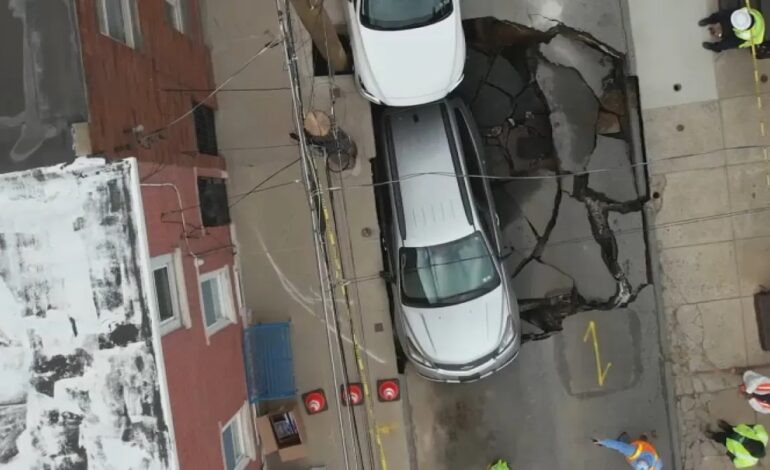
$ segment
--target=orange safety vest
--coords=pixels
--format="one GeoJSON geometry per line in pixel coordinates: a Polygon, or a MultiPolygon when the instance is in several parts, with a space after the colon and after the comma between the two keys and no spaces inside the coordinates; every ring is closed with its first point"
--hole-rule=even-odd
{"type": "Polygon", "coordinates": [[[656,450],[654,446],[648,442],[643,440],[637,440],[630,443],[637,446],[637,447],[634,453],[630,456],[626,458],[627,462],[632,463],[644,452],[648,452],[655,456],[656,459],[659,458],[656,450]]]}

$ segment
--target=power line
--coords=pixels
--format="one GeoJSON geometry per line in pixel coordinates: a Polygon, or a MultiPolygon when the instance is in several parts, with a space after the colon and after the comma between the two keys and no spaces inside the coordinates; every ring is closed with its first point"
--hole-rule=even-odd
{"type": "Polygon", "coordinates": [[[177,124],[194,113],[199,108],[202,106],[234,79],[249,67],[257,58],[283,41],[283,37],[275,37],[273,40],[267,43],[244,63],[216,87],[205,97],[189,110],[178,117],[174,119],[164,126],[146,136],[148,137],[162,132],[177,124]]]}
{"type": "MultiPolygon", "coordinates": [[[[144,146],[149,147],[153,141],[166,131],[194,113],[198,109],[225,87],[234,79],[249,67],[257,58],[283,41],[283,37],[276,37],[266,44],[216,87],[205,97],[194,105],[191,109],[169,122],[165,125],[145,135],[138,137],[139,142],[144,146]]],[[[152,172],[141,179],[142,182],[146,181],[161,171],[166,166],[165,155],[158,164],[157,168],[152,172]]]]}
{"type": "MultiPolygon", "coordinates": [[[[302,166],[302,171],[312,223],[312,237],[320,283],[324,320],[327,326],[331,323],[331,308],[334,308],[333,288],[329,285],[328,258],[326,248],[320,228],[321,221],[316,193],[318,184],[312,159],[309,156],[308,147],[301,120],[303,111],[296,52],[294,48],[294,42],[291,18],[291,13],[287,0],[275,0],[280,28],[285,38],[283,42],[284,57],[288,70],[288,74],[291,87],[291,96],[295,127],[297,128],[302,166]],[[332,297],[330,303],[329,293],[332,297]]],[[[339,435],[342,441],[342,452],[345,468],[349,470],[350,466],[345,428],[343,421],[341,398],[339,394],[334,393],[339,430],[339,435]]],[[[331,371],[335,386],[337,382],[337,368],[330,328],[326,328],[326,337],[331,371]]],[[[341,333],[338,327],[335,332],[339,344],[341,333]]],[[[335,314],[335,324],[339,323],[335,314]]],[[[352,408],[347,411],[352,414],[352,408]]]]}
{"type": "MultiPolygon", "coordinates": [[[[229,205],[229,208],[232,208],[239,203],[251,195],[255,193],[265,184],[278,175],[282,172],[293,166],[299,162],[301,158],[298,158],[283,166],[268,176],[258,183],[248,191],[240,196],[236,201],[229,205]]],[[[288,183],[292,184],[296,182],[293,181],[288,183]]],[[[269,188],[273,189],[274,187],[269,188]]]]}
{"type": "MultiPolygon", "coordinates": [[[[620,230],[612,230],[612,233],[603,237],[587,236],[570,238],[553,242],[547,241],[544,246],[546,248],[573,244],[581,242],[592,241],[597,241],[597,238],[604,239],[616,239],[625,235],[641,233],[651,233],[673,227],[743,215],[750,215],[764,213],[770,213],[770,206],[764,206],[765,207],[730,212],[708,216],[703,216],[677,221],[620,230]]],[[[430,263],[414,269],[421,269],[452,264],[465,261],[470,261],[480,259],[490,259],[490,254],[477,256],[460,258],[452,261],[437,263],[430,263]]],[[[375,280],[383,277],[378,273],[351,279],[345,279],[346,283],[358,282],[375,280]]],[[[525,255],[532,250],[538,247],[538,243],[521,247],[515,247],[513,252],[525,255]]],[[[745,239],[751,239],[756,237],[746,237],[745,239]]]]}

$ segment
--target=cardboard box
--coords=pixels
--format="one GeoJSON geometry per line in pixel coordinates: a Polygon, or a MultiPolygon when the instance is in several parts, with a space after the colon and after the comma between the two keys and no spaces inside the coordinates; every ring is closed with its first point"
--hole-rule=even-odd
{"type": "Polygon", "coordinates": [[[257,418],[257,428],[260,436],[263,452],[267,455],[278,451],[281,462],[286,462],[305,458],[307,454],[305,443],[305,434],[304,425],[301,418],[301,414],[295,405],[276,411],[257,418]]]}

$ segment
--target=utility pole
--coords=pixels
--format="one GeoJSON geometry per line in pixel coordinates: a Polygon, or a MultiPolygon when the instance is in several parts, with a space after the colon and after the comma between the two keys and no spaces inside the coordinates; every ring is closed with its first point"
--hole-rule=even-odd
{"type": "Polygon", "coordinates": [[[341,72],[348,68],[349,64],[349,59],[334,26],[331,21],[323,5],[323,0],[289,0],[303,24],[309,33],[313,42],[332,69],[336,72],[341,72]]]}

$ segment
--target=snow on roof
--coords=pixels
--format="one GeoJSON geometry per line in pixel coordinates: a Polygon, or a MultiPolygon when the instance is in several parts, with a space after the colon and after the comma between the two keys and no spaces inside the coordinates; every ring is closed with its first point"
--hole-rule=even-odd
{"type": "Polygon", "coordinates": [[[0,175],[0,467],[27,469],[163,469],[176,467],[164,381],[156,326],[147,301],[148,281],[146,242],[135,161],[130,160],[107,164],[97,159],[81,159],[70,165],[0,175]]]}

